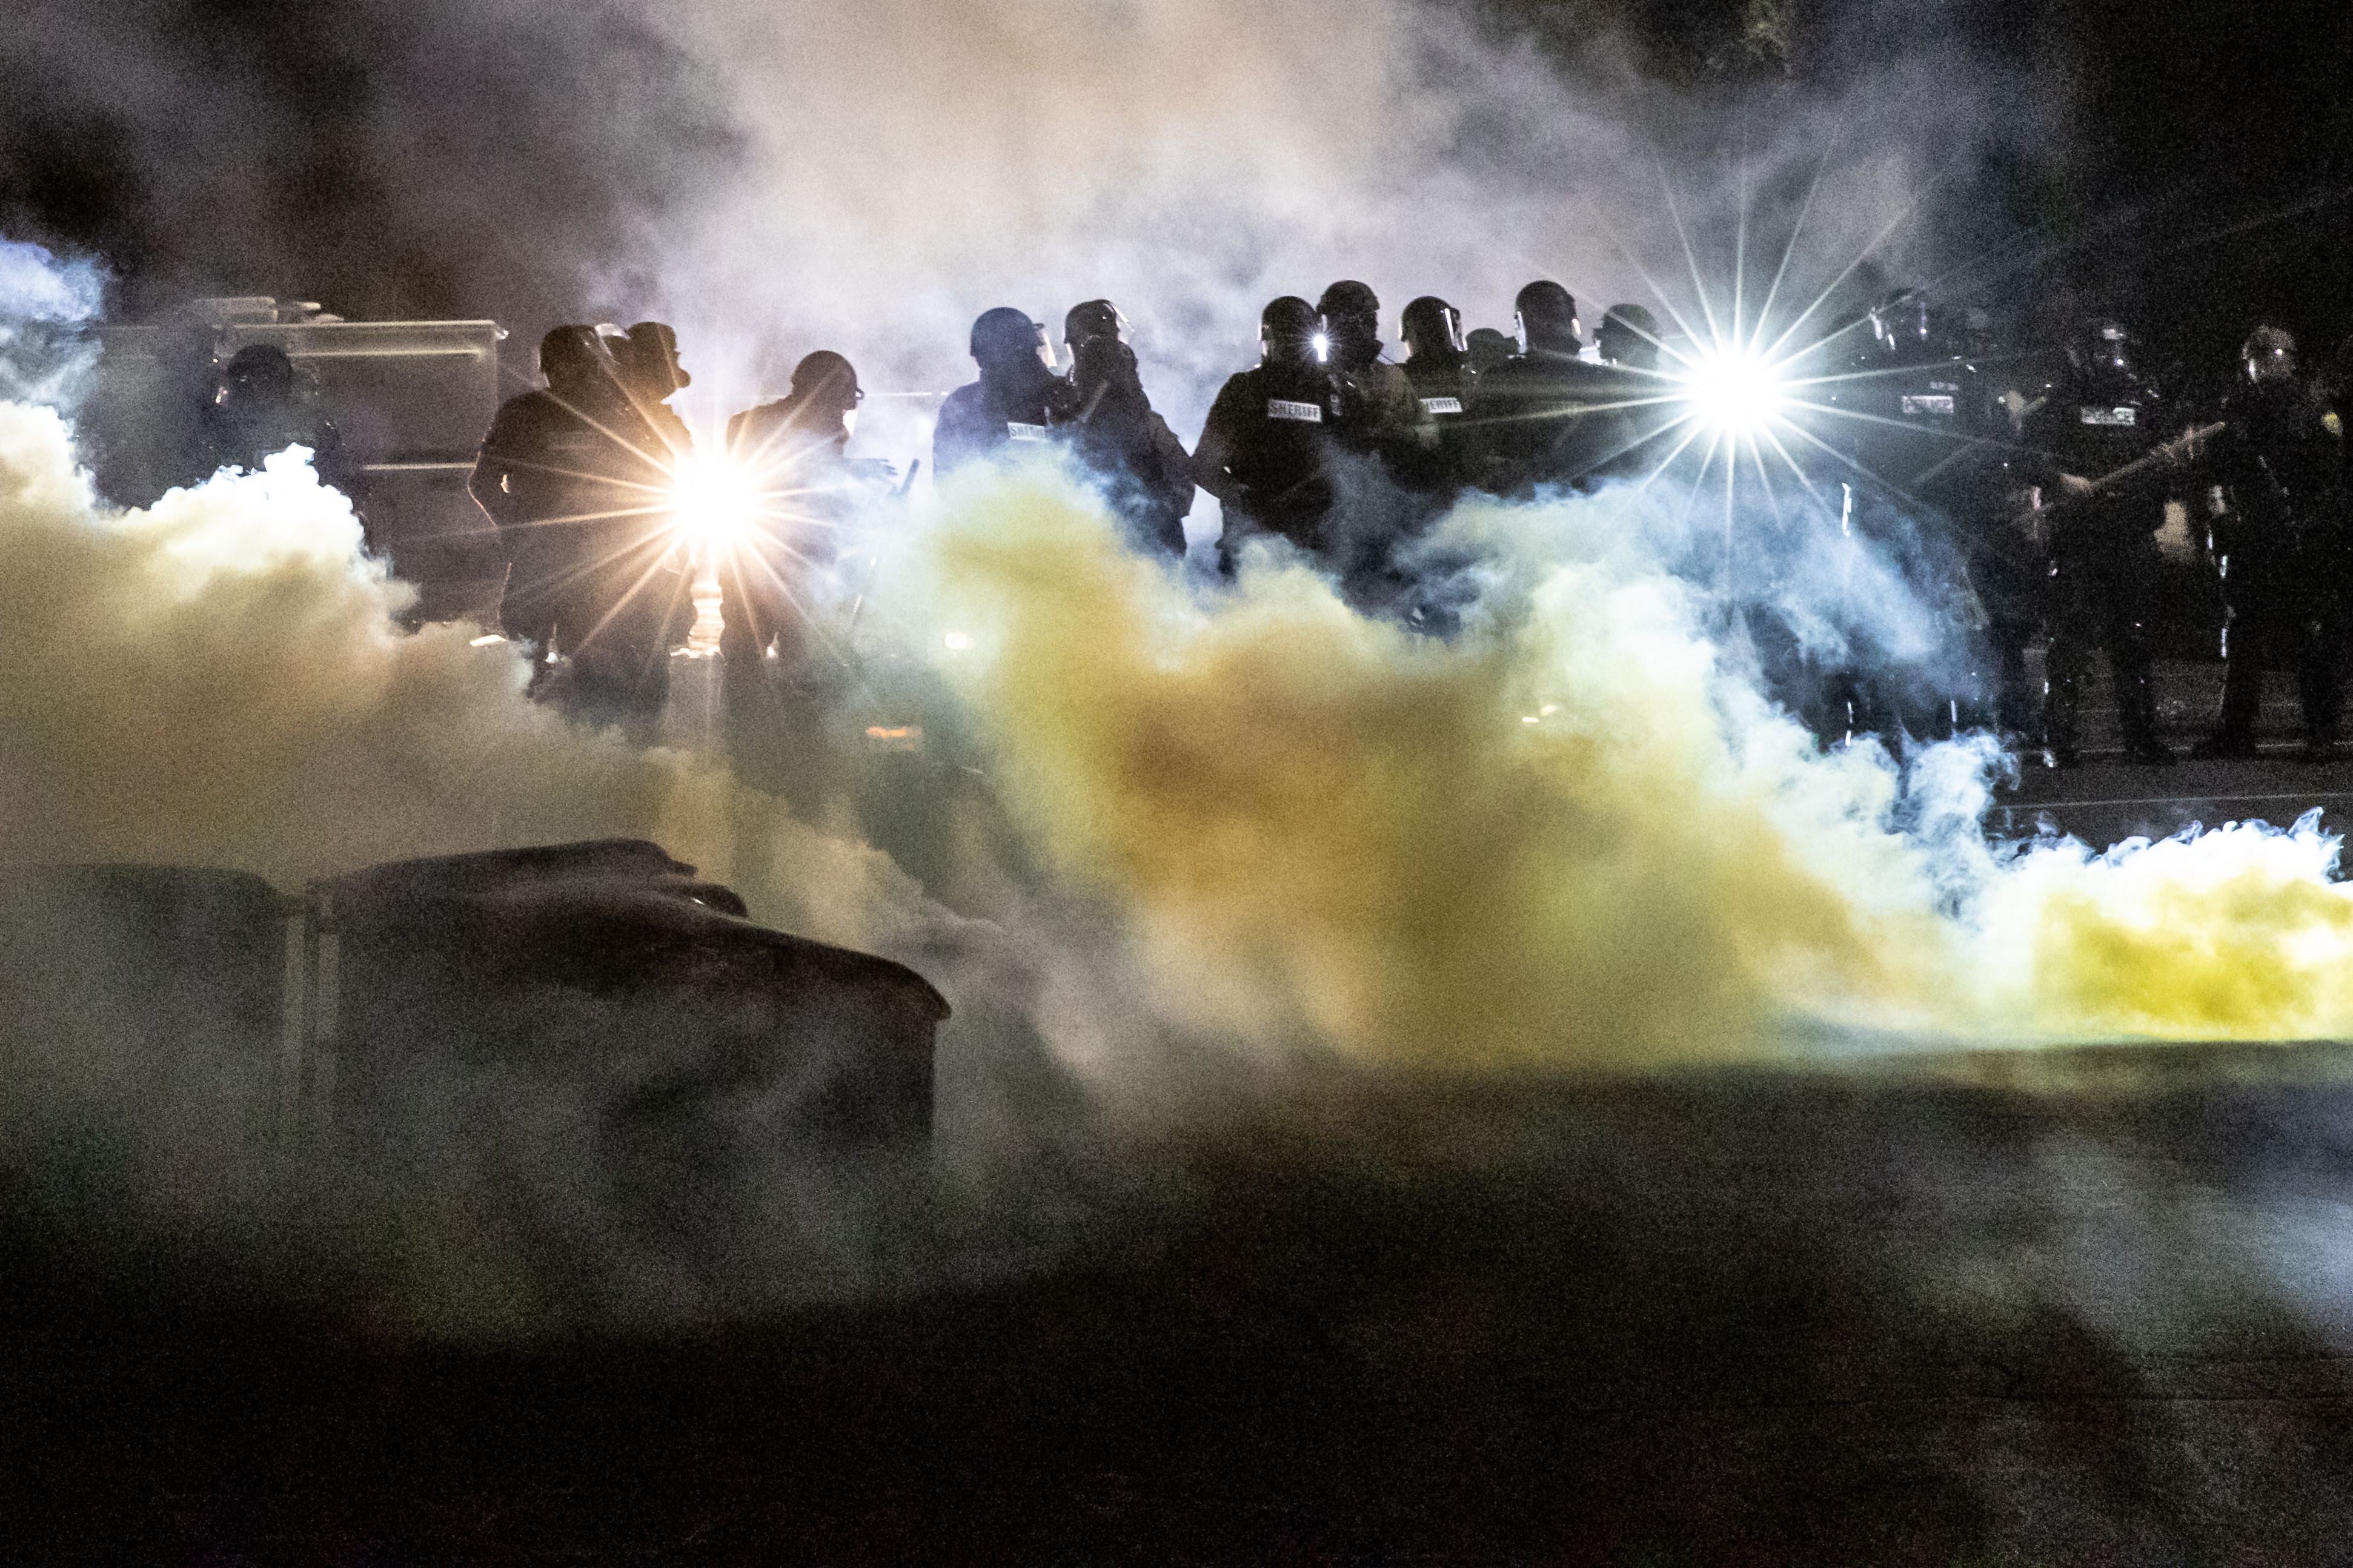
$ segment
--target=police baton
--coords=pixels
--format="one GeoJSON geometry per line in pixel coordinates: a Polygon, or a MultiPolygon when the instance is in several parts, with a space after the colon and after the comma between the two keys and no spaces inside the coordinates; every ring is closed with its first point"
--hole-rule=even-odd
{"type": "Polygon", "coordinates": [[[2229,428],[2228,422],[2218,422],[2192,428],[2173,441],[2163,443],[2138,458],[2093,480],[2086,489],[2063,496],[2012,516],[2010,524],[2021,531],[2040,537],[2050,514],[2098,495],[2129,480],[2158,466],[2171,467],[2194,451],[2199,445],[2229,428]]]}

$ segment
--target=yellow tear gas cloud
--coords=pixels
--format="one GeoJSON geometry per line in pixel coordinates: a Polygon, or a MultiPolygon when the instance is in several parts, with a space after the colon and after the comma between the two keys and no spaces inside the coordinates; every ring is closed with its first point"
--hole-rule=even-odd
{"type": "Polygon", "coordinates": [[[351,508],[290,453],[262,471],[168,494],[149,512],[115,513],[95,505],[63,424],[48,410],[0,403],[0,860],[132,859],[238,867],[285,887],[385,858],[612,835],[643,835],[742,888],[762,918],[826,940],[871,946],[908,940],[944,917],[885,857],[856,842],[818,833],[710,763],[586,733],[522,696],[527,670],[512,647],[470,646],[475,627],[443,625],[404,636],[390,619],[407,594],[362,560],[351,508]]]}
{"type": "Polygon", "coordinates": [[[992,784],[1060,874],[991,911],[1052,910],[1010,933],[953,915],[852,829],[823,833],[710,761],[589,735],[527,700],[512,650],[469,646],[470,627],[394,628],[402,590],[360,561],[350,510],[291,458],[122,515],[94,505],[63,425],[47,410],[0,407],[0,859],[133,858],[243,867],[285,886],[382,858],[612,834],[647,835],[741,889],[759,919],[817,937],[913,958],[957,1002],[1026,1009],[1056,1048],[1114,1063],[1166,1019],[1248,1041],[1306,1037],[1379,1059],[1456,1065],[1532,1060],[1618,1065],[1781,1047],[1789,1017],[2000,1040],[2120,1036],[2284,1037],[2346,1033],[2353,1011],[2353,913],[2325,835],[2236,830],[2107,857],[2052,847],[2002,860],[1970,831],[1966,791],[1942,815],[1962,831],[1894,831],[1894,778],[1864,752],[1826,758],[1720,664],[1681,584],[1627,548],[1622,498],[1554,509],[1470,508],[1450,525],[1490,563],[1482,615],[1451,645],[1355,615],[1312,573],[1261,566],[1233,595],[1202,596],[1121,550],[1094,500],[1046,470],[949,485],[881,610],[944,662],[996,742],[992,784]],[[970,633],[970,653],[937,655],[944,626],[970,633]],[[1100,931],[1071,933],[1070,910],[1104,911],[1100,931]],[[1151,991],[1131,1007],[1133,946],[1151,991]]]}
{"type": "Polygon", "coordinates": [[[1343,1047],[1434,1066],[1535,1060],[1625,1063],[1773,1047],[1791,1017],[1968,1039],[2309,1037],[2353,1028],[2353,895],[2332,880],[2336,843],[2308,825],[2288,834],[2246,827],[2098,857],[2071,844],[1997,856],[1976,831],[1985,794],[1969,758],[1951,752],[1916,775],[1947,796],[1910,832],[1894,828],[1894,772],[1870,749],[1826,756],[1721,664],[1682,584],[1628,547],[1641,502],[1626,492],[1546,508],[1468,507],[1448,526],[1491,563],[1482,613],[1451,646],[1354,614],[1315,574],[1267,562],[1248,570],[1230,603],[1205,605],[1164,570],[1122,552],[1092,500],[1044,468],[949,487],[912,614],[944,618],[972,637],[962,682],[998,739],[1012,804],[1055,859],[1128,908],[1156,961],[1165,1007],[1254,1026],[1290,1016],[1343,1047]]]}

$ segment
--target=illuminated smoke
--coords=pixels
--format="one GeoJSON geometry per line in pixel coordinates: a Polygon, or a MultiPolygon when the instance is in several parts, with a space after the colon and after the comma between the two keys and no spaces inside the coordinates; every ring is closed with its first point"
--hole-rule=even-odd
{"type": "MultiPolygon", "coordinates": [[[[1464,307],[1467,324],[1509,328],[1512,294],[1533,277],[1558,277],[1596,313],[1613,299],[1692,303],[1667,193],[1676,192],[1705,269],[1725,272],[1744,195],[1761,216],[1748,256],[1766,267],[1822,154],[1836,154],[1784,299],[1810,294],[1925,195],[1933,202],[1882,250],[1892,271],[1936,274],[1981,254],[1982,235],[1940,247],[1954,216],[1996,210],[1969,183],[1990,152],[2050,163],[2065,95],[1962,46],[1970,5],[1834,7],[1809,21],[1829,54],[1787,81],[1721,93],[1646,79],[1618,33],[1581,24],[1575,50],[1545,52],[1504,26],[1523,6],[1443,7],[1395,0],[1045,0],[1008,9],[928,0],[691,0],[691,4],[297,0],[246,23],[189,0],[159,0],[132,30],[101,0],[40,0],[41,21],[0,40],[0,58],[28,107],[0,125],[0,184],[106,190],[94,245],[118,251],[151,309],[182,292],[270,292],[357,315],[496,315],[526,344],[555,320],[673,319],[715,425],[815,346],[848,352],[873,391],[942,391],[970,375],[965,333],[981,309],[1009,302],[1054,323],[1073,301],[1110,295],[1134,321],[1146,382],[1189,439],[1219,379],[1255,358],[1257,312],[1269,298],[1362,277],[1389,305],[1436,290],[1464,307]]],[[[879,452],[917,447],[928,406],[877,398],[865,411],[879,452]]]]}
{"type": "Polygon", "coordinates": [[[62,262],[43,247],[0,238],[0,322],[81,322],[95,317],[101,307],[105,279],[101,270],[88,261],[62,262]]]}
{"type": "MultiPolygon", "coordinates": [[[[1915,766],[1912,795],[1871,747],[1825,757],[1719,659],[1686,588],[1646,556],[1639,500],[1624,492],[1551,508],[1468,507],[1451,527],[1487,561],[1484,599],[1451,646],[1356,616],[1305,568],[1261,563],[1227,602],[1128,555],[1086,495],[1042,470],[953,487],[873,615],[960,686],[986,729],[1004,799],[1060,876],[1028,895],[1038,906],[1103,895],[1156,975],[1159,1015],[1243,1040],[1305,1037],[1372,1057],[1466,1065],[1514,1058],[1620,1064],[1782,1047],[1778,1025],[1802,1019],[1971,1037],[2309,1036],[2353,1026],[2353,901],[2330,878],[2336,841],[2316,831],[2237,830],[2099,857],[2062,846],[2000,857],[1976,835],[1976,759],[1949,748],[1915,766]]],[[[385,858],[617,833],[646,834],[743,889],[759,917],[819,937],[910,955],[965,927],[875,849],[811,827],[712,763],[586,735],[522,699],[520,662],[458,626],[402,636],[388,617],[404,592],[359,562],[349,509],[292,456],[120,517],[94,510],[55,416],[10,405],[1,424],[0,778],[9,858],[180,860],[248,868],[284,885],[385,858]]],[[[1124,943],[1104,939],[1038,962],[1069,992],[1103,991],[1089,1023],[1044,1032],[1145,1049],[1154,1026],[1112,1004],[1126,977],[1086,968],[1124,943]]]]}
{"type": "Polygon", "coordinates": [[[1451,525],[1491,563],[1486,595],[1464,637],[1448,646],[1352,614],[1319,575],[1270,562],[1248,574],[1231,604],[1202,604],[1158,568],[1124,554],[1091,504],[1047,474],[963,487],[945,500],[934,555],[939,614],[973,637],[966,688],[996,732],[1013,799],[1060,865],[1111,889],[1163,963],[1165,1005],[1247,1028],[1281,1019],[1352,1051],[1440,1066],[1523,1059],[1618,1064],[1788,1047],[1786,1025],[1806,1021],[1979,1042],[2112,1037],[2314,1037],[2353,1026],[2353,892],[2331,880],[2337,844],[2309,823],[2285,833],[2250,826],[2096,856],[2073,844],[1997,853],[1979,837],[1985,752],[1947,746],[1915,763],[1909,795],[1874,746],[1823,756],[1717,657],[1689,592],[1645,553],[1643,502],[1630,492],[1527,510],[1477,503],[1451,525]]]}

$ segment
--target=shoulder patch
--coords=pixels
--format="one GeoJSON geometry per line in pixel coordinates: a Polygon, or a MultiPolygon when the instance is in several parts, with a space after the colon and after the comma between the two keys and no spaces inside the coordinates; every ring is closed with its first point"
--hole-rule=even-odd
{"type": "Polygon", "coordinates": [[[1270,419],[1308,423],[1323,423],[1324,412],[1319,404],[1275,398],[1269,398],[1267,405],[1267,416],[1270,419]]]}

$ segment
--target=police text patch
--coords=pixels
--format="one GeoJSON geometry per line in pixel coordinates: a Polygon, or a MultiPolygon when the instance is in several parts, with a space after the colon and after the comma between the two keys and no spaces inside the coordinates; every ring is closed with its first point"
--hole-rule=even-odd
{"type": "Polygon", "coordinates": [[[1425,414],[1431,416],[1447,415],[1459,415],[1463,411],[1460,398],[1450,396],[1420,398],[1420,405],[1425,414]]]}
{"type": "Polygon", "coordinates": [[[1321,405],[1314,403],[1271,398],[1268,400],[1267,416],[1271,419],[1309,423],[1323,423],[1324,414],[1321,405]]]}
{"type": "Polygon", "coordinates": [[[1008,421],[1008,431],[1010,439],[1019,441],[1045,441],[1048,437],[1048,427],[1041,425],[1008,421]]]}
{"type": "Polygon", "coordinates": [[[2079,411],[2080,422],[2085,425],[2116,427],[2133,427],[2137,426],[2137,409],[2132,405],[2108,407],[2080,406],[2079,411]]]}
{"type": "Polygon", "coordinates": [[[1906,417],[1950,417],[1956,413],[1956,399],[1952,395],[1932,394],[1922,395],[1906,395],[1901,397],[1902,415],[1906,417]]]}

